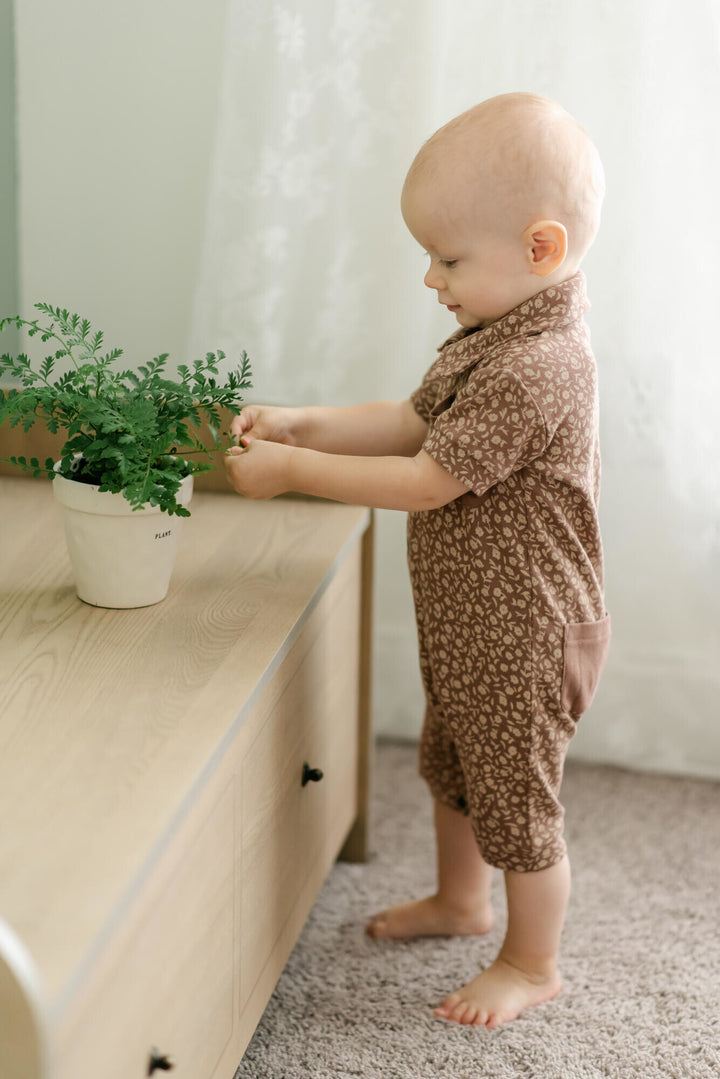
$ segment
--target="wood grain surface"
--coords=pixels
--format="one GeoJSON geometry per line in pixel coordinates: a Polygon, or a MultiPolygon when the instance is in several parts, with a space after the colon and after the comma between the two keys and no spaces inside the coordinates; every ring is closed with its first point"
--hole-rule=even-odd
{"type": "Polygon", "coordinates": [[[223,757],[223,748],[249,715],[333,577],[368,527],[369,511],[339,504],[283,500],[257,504],[229,495],[199,494],[194,498],[167,599],[154,607],[121,612],[87,607],[75,596],[58,511],[47,483],[9,478],[0,480],[0,884],[0,915],[33,955],[49,1008],[59,1013],[76,988],[96,949],[146,880],[156,854],[181,821],[196,792],[223,757]]]}

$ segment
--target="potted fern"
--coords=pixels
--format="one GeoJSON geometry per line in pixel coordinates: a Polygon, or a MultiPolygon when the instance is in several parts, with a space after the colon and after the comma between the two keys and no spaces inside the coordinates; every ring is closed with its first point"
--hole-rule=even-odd
{"type": "Polygon", "coordinates": [[[221,409],[239,413],[242,391],[250,386],[250,365],[245,351],[238,366],[219,381],[219,363],[226,358],[222,350],[177,368],[177,380],[165,375],[168,354],[162,354],[133,371],[116,369],[122,349],[116,348],[102,354],[103,331],[93,332],[89,321],[58,307],[39,302],[34,306],[46,316],[45,325],[16,316],[0,319],[0,331],[12,324],[53,344],[53,352],[36,365],[25,354],[0,356],[0,378],[9,375],[15,385],[0,391],[0,422],[28,430],[40,419],[51,433],[62,432],[65,437],[58,460],[13,455],[6,460],[26,471],[51,478],[55,496],[63,508],[66,535],[79,597],[92,605],[107,607],[139,607],[159,602],[167,595],[182,517],[188,517],[194,474],[214,468],[211,453],[225,448],[220,439],[221,409]],[[205,422],[211,438],[201,442],[199,428],[205,422]]]}

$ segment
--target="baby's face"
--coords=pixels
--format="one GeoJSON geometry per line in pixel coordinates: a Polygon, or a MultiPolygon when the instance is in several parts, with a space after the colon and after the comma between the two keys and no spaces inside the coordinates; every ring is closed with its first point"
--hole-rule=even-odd
{"type": "Polygon", "coordinates": [[[522,232],[514,233],[509,226],[498,221],[498,206],[493,216],[492,199],[474,200],[463,208],[463,197],[456,184],[443,185],[442,177],[425,177],[407,180],[402,197],[402,213],[409,230],[430,257],[430,266],[424,278],[425,285],[437,292],[438,302],[454,314],[460,326],[471,329],[483,327],[495,321],[537,292],[542,285],[531,271],[522,241],[522,232]]]}

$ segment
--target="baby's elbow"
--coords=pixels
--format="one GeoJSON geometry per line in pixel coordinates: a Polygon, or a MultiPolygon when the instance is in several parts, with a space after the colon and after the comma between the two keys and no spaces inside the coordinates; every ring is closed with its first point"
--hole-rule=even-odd
{"type": "Polygon", "coordinates": [[[416,508],[420,511],[429,511],[439,509],[455,501],[458,496],[457,494],[451,494],[436,492],[425,492],[420,499],[420,505],[416,508]]]}
{"type": "Polygon", "coordinates": [[[417,485],[412,495],[413,510],[422,512],[439,509],[449,504],[467,492],[467,488],[463,485],[459,488],[453,484],[449,484],[422,483],[417,485]]]}
{"type": "Polygon", "coordinates": [[[467,486],[448,471],[425,452],[421,451],[414,460],[417,468],[415,488],[415,495],[418,503],[417,509],[423,511],[438,509],[454,501],[468,491],[467,486]]]}

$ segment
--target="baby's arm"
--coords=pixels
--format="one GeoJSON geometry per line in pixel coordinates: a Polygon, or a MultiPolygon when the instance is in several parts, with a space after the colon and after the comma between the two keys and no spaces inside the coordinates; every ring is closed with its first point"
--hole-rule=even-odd
{"type": "Polygon", "coordinates": [[[317,407],[283,408],[263,406],[247,406],[232,422],[232,432],[248,444],[257,439],[317,450],[325,453],[372,456],[414,456],[420,450],[427,432],[427,426],[409,401],[378,401],[346,407],[317,407]]]}
{"type": "Polygon", "coordinates": [[[377,508],[413,511],[433,509],[446,504],[467,492],[468,488],[448,472],[422,449],[414,456],[361,456],[337,454],[255,439],[246,450],[235,446],[225,458],[229,482],[238,492],[251,498],[267,498],[291,491],[377,508]]]}
{"type": "Polygon", "coordinates": [[[428,428],[409,400],[398,402],[384,401],[339,408],[319,407],[288,409],[249,405],[233,422],[232,429],[245,448],[233,447],[226,459],[229,483],[240,493],[252,498],[267,498],[290,491],[379,508],[413,511],[437,508],[467,492],[467,487],[443,468],[421,448],[428,428]]]}
{"type": "Polygon", "coordinates": [[[373,456],[413,456],[419,452],[427,434],[427,424],[422,420],[409,400],[401,401],[379,401],[339,408],[312,407],[302,410],[303,437],[300,444],[309,448],[328,453],[373,456]]]}

